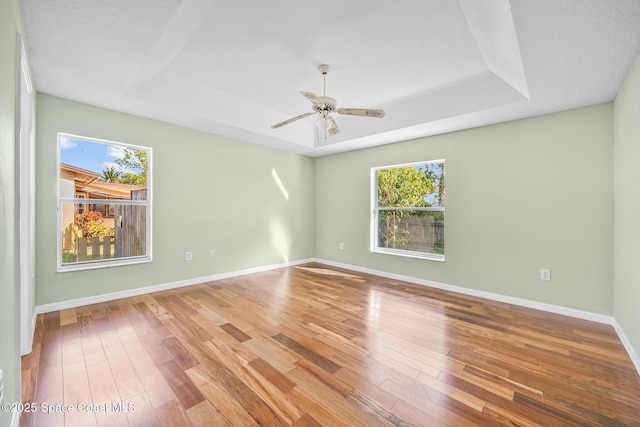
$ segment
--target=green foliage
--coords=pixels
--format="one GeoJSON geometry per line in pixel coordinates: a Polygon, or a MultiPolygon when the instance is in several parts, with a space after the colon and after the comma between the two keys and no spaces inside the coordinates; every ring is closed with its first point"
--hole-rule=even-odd
{"type": "Polygon", "coordinates": [[[103,182],[114,183],[121,182],[119,181],[120,179],[122,174],[118,169],[113,166],[109,166],[111,167],[105,167],[102,172],[100,177],[99,180],[103,182]]]}
{"type": "Polygon", "coordinates": [[[82,232],[82,236],[88,238],[110,236],[114,234],[114,229],[110,228],[103,224],[104,221],[101,213],[97,211],[90,211],[79,214],[75,214],[74,223],[82,232]]]}
{"type": "Polygon", "coordinates": [[[105,182],[144,186],[147,187],[148,161],[148,152],[144,150],[123,148],[123,157],[115,160],[118,167],[112,166],[104,168],[99,179],[100,181],[105,182]]]}
{"type": "Polygon", "coordinates": [[[74,253],[65,251],[65,252],[62,253],[62,263],[64,264],[73,263],[77,262],[77,255],[74,253]]]}
{"type": "Polygon", "coordinates": [[[144,176],[128,172],[125,172],[118,181],[119,182],[123,184],[137,185],[146,186],[146,177],[144,176]]]}
{"type": "Polygon", "coordinates": [[[124,148],[124,156],[115,160],[116,164],[122,168],[125,172],[119,178],[118,182],[125,184],[129,184],[147,186],[148,162],[148,152],[144,150],[124,148]]]}
{"type": "Polygon", "coordinates": [[[423,170],[417,170],[413,165],[400,168],[382,169],[378,171],[378,207],[426,207],[425,197],[434,190],[435,187],[432,181],[423,170]]]}
{"type": "Polygon", "coordinates": [[[94,221],[90,221],[86,223],[86,232],[83,230],[85,237],[101,237],[110,236],[112,232],[112,229],[98,222],[94,221]]]}
{"type": "MultiPolygon", "coordinates": [[[[412,165],[407,167],[386,169],[379,170],[377,174],[378,202],[378,207],[422,207],[426,205],[425,198],[432,186],[431,182],[421,170],[417,170],[412,165]]],[[[408,241],[407,237],[409,231],[401,227],[402,218],[412,215],[412,211],[394,210],[392,211],[380,211],[379,218],[379,227],[380,237],[385,247],[396,248],[402,248],[408,241]]]]}

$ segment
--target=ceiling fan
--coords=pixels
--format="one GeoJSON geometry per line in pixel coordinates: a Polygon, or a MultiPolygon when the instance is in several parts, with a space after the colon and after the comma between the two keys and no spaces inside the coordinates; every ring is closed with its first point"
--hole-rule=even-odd
{"type": "Polygon", "coordinates": [[[382,118],[385,114],[384,110],[378,109],[348,108],[337,108],[337,104],[336,99],[326,96],[326,76],[330,68],[327,64],[318,65],[318,69],[323,76],[323,96],[318,96],[311,92],[300,91],[301,96],[302,95],[312,103],[312,112],[302,114],[271,126],[273,130],[316,113],[318,114],[317,121],[316,146],[322,137],[326,143],[327,135],[338,135],[340,131],[334,119],[330,113],[336,112],[342,115],[382,118]]]}

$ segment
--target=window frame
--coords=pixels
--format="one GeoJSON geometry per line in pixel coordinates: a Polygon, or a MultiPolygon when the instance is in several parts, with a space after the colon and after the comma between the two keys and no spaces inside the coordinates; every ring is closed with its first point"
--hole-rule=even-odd
{"type": "Polygon", "coordinates": [[[57,136],[56,189],[56,226],[57,236],[56,240],[57,272],[63,272],[94,269],[136,264],[152,262],[152,179],[152,147],[77,135],[58,131],[57,136]],[[95,199],[80,197],[74,193],[74,198],[61,197],[61,142],[63,138],[75,139],[95,143],[114,146],[136,150],[143,150],[147,152],[147,167],[146,200],[139,200],[95,199]],[[62,206],[66,203],[75,203],[85,205],[97,204],[114,205],[145,206],[146,210],[146,255],[132,256],[109,259],[89,260],[63,264],[62,231],[63,211],[62,206]]]}
{"type": "Polygon", "coordinates": [[[445,254],[438,254],[401,249],[381,247],[378,245],[379,239],[379,226],[378,213],[381,211],[395,211],[402,210],[427,212],[432,211],[441,211],[446,218],[445,210],[446,202],[444,207],[378,207],[378,171],[387,169],[402,168],[410,166],[425,165],[441,163],[445,164],[445,159],[438,159],[436,160],[422,161],[407,163],[374,167],[370,168],[371,177],[370,181],[371,185],[371,207],[370,230],[370,252],[377,253],[444,262],[445,260],[445,254]]]}

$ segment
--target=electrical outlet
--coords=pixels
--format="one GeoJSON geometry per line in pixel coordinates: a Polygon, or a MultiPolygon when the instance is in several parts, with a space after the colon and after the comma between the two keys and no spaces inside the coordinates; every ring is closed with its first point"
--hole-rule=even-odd
{"type": "Polygon", "coordinates": [[[551,270],[549,269],[544,269],[544,268],[540,270],[540,280],[549,281],[551,280],[551,270]]]}
{"type": "Polygon", "coordinates": [[[209,253],[209,257],[211,258],[215,257],[215,251],[214,249],[210,249],[209,253]]]}
{"type": "Polygon", "coordinates": [[[185,254],[185,261],[191,261],[192,259],[192,252],[190,251],[186,251],[185,254]]]}
{"type": "Polygon", "coordinates": [[[339,244],[339,249],[342,250],[344,249],[344,244],[345,243],[341,242],[339,244]]]}

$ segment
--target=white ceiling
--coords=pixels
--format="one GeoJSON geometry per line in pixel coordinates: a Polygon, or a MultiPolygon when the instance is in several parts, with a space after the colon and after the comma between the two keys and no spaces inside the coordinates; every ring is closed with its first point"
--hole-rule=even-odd
{"type": "Polygon", "coordinates": [[[40,92],[310,156],[323,155],[612,101],[640,50],[640,0],[328,0],[134,0],[23,0],[26,32],[37,88],[40,92]],[[270,125],[312,110],[311,105],[298,91],[322,92],[322,78],[316,67],[324,62],[332,67],[327,77],[327,95],[337,99],[338,107],[381,108],[387,112],[383,119],[334,115],[342,133],[330,139],[330,144],[314,148],[315,115],[273,130],[270,125]]]}

